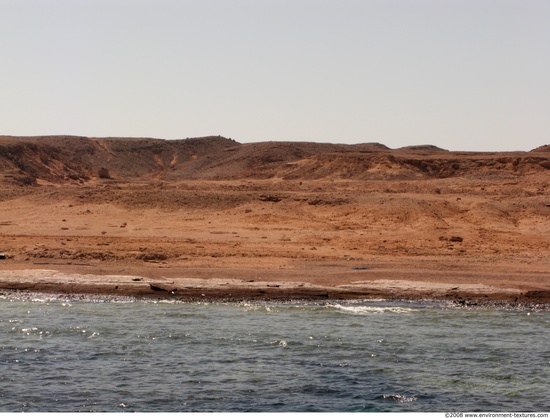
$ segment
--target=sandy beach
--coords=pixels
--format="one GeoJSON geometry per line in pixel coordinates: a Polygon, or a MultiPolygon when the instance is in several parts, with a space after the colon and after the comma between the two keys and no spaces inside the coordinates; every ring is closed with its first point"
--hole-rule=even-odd
{"type": "Polygon", "coordinates": [[[211,138],[173,145],[160,140],[47,139],[2,138],[0,160],[0,288],[9,291],[119,295],[160,298],[195,299],[208,298],[297,299],[370,298],[443,299],[469,303],[492,301],[550,303],[550,239],[549,154],[544,148],[528,153],[453,153],[431,147],[391,150],[380,145],[332,146],[313,144],[264,143],[243,145],[225,139],[211,138]],[[47,144],[44,149],[27,144],[47,144]]]}

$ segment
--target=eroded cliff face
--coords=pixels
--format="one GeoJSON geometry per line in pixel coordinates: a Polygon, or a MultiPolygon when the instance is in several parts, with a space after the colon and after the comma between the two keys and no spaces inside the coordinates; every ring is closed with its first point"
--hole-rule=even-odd
{"type": "Polygon", "coordinates": [[[290,180],[334,179],[363,180],[447,178],[452,177],[518,176],[550,170],[550,153],[547,145],[530,152],[483,153],[451,152],[431,146],[414,146],[393,150],[376,143],[350,145],[297,142],[265,142],[242,144],[224,137],[209,137],[175,140],[166,140],[146,138],[92,138],[68,136],[0,137],[0,177],[4,182],[21,185],[37,185],[42,182],[83,184],[97,180],[135,181],[142,179],[161,179],[165,181],[176,181],[186,179],[263,179],[278,178],[290,180]]]}
{"type": "Polygon", "coordinates": [[[26,185],[37,184],[38,180],[53,182],[86,182],[96,178],[115,178],[131,180],[150,175],[172,170],[181,163],[199,156],[214,153],[218,149],[236,144],[236,142],[222,137],[210,137],[195,139],[169,141],[146,138],[92,138],[68,136],[49,136],[45,137],[0,137],[0,173],[4,175],[5,180],[26,185]]]}

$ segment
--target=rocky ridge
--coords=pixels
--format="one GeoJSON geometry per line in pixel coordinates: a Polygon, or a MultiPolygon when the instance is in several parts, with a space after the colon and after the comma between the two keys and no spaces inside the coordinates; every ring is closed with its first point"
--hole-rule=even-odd
{"type": "Polygon", "coordinates": [[[220,136],[174,140],[143,138],[93,138],[69,136],[20,137],[0,136],[0,175],[7,182],[23,185],[36,185],[42,182],[83,184],[95,180],[109,180],[156,179],[170,181],[189,179],[268,179],[272,178],[293,179],[346,179],[350,180],[444,178],[462,176],[488,175],[511,176],[550,170],[550,157],[547,145],[528,152],[499,152],[489,153],[451,152],[429,145],[390,149],[382,144],[370,143],[352,145],[299,142],[263,142],[244,144],[220,136]]]}

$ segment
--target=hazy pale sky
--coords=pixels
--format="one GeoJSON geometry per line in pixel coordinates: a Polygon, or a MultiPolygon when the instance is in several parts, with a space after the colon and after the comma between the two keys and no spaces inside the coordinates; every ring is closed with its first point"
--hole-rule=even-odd
{"type": "Polygon", "coordinates": [[[0,135],[37,135],[128,136],[172,139],[218,134],[243,142],[292,140],[343,143],[379,142],[393,148],[417,144],[431,144],[452,150],[527,150],[550,143],[550,0],[0,0],[0,135]]]}

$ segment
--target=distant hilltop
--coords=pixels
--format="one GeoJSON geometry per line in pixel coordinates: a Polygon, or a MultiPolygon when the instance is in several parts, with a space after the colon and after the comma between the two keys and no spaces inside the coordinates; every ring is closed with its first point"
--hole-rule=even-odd
{"type": "Polygon", "coordinates": [[[550,145],[545,145],[528,152],[451,152],[432,145],[421,145],[392,149],[377,142],[351,145],[308,142],[262,142],[242,144],[234,140],[220,136],[168,140],[148,138],[97,138],[73,136],[46,136],[28,137],[0,136],[0,181],[16,185],[31,185],[69,183],[77,185],[92,182],[134,181],[141,180],[176,181],[190,179],[270,179],[277,178],[287,180],[333,179],[364,180],[441,178],[445,177],[498,175],[514,176],[550,170],[550,145]]]}

